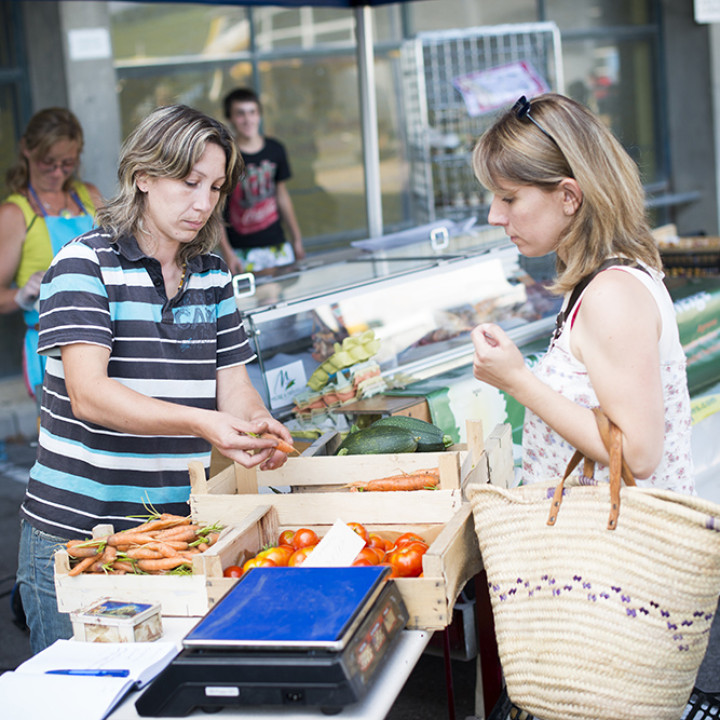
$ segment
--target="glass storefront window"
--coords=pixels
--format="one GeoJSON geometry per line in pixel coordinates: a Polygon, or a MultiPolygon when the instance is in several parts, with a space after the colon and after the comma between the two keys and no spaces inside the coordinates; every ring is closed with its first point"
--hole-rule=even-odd
{"type": "Polygon", "coordinates": [[[410,18],[411,31],[415,33],[419,32],[469,28],[509,23],[519,23],[534,22],[538,20],[537,4],[535,0],[503,0],[503,2],[480,2],[476,0],[423,0],[423,2],[408,3],[406,7],[410,18]]]}
{"type": "Polygon", "coordinates": [[[656,182],[663,171],[663,164],[660,153],[657,117],[653,110],[658,104],[652,80],[654,60],[651,43],[643,41],[614,42],[610,40],[595,39],[579,41],[566,41],[563,46],[563,54],[567,94],[588,106],[604,120],[639,165],[644,184],[656,182]]]}
{"type": "Polygon", "coordinates": [[[624,0],[620,3],[615,0],[545,0],[545,12],[548,18],[554,20],[562,31],[575,30],[583,30],[627,26],[643,25],[652,22],[652,3],[647,0],[624,0]]]}
{"type": "Polygon", "coordinates": [[[116,61],[123,61],[182,56],[216,56],[248,49],[250,40],[247,9],[242,6],[182,3],[140,3],[108,2],[113,50],[116,61]]]}

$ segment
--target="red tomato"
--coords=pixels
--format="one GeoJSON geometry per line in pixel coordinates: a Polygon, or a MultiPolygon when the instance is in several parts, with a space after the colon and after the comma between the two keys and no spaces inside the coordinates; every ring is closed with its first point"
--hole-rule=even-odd
{"type": "Polygon", "coordinates": [[[351,522],[346,524],[350,528],[364,540],[367,546],[369,538],[368,532],[362,524],[355,522],[351,522]]]}
{"type": "Polygon", "coordinates": [[[378,547],[374,547],[370,546],[365,549],[370,550],[376,554],[378,560],[378,564],[384,562],[386,555],[386,551],[378,547]]]}
{"type": "Polygon", "coordinates": [[[285,530],[279,535],[278,545],[291,545],[294,534],[294,530],[285,530]]]}
{"type": "Polygon", "coordinates": [[[387,560],[392,568],[392,577],[418,577],[422,572],[422,557],[425,553],[428,547],[423,543],[416,542],[414,543],[409,543],[395,549],[388,554],[387,560]]]}
{"type": "Polygon", "coordinates": [[[368,546],[377,548],[383,551],[389,550],[393,545],[393,543],[387,540],[380,535],[379,534],[370,532],[368,535],[368,546]]]}
{"type": "Polygon", "coordinates": [[[381,561],[374,549],[367,547],[361,549],[352,564],[353,566],[361,564],[369,564],[376,565],[381,561]]]}
{"type": "Polygon", "coordinates": [[[243,573],[243,568],[239,566],[235,565],[231,565],[226,568],[223,572],[223,577],[236,578],[240,578],[243,573]]]}
{"type": "Polygon", "coordinates": [[[295,551],[290,557],[288,561],[288,567],[296,567],[302,565],[314,549],[315,545],[310,545],[301,548],[295,551]]]}
{"type": "Polygon", "coordinates": [[[419,535],[413,532],[406,532],[398,537],[395,541],[394,544],[395,547],[400,547],[406,544],[413,542],[420,542],[428,546],[427,542],[419,535]]]}
{"type": "Polygon", "coordinates": [[[259,552],[256,557],[269,559],[274,562],[277,566],[286,566],[291,555],[293,554],[294,550],[291,546],[284,545],[282,546],[269,547],[259,552]]]}
{"type": "Polygon", "coordinates": [[[316,545],[319,541],[319,537],[314,530],[307,528],[299,528],[294,534],[291,544],[297,550],[304,547],[316,545]]]}
{"type": "Polygon", "coordinates": [[[256,556],[244,562],[243,569],[243,573],[248,571],[256,567],[278,567],[272,560],[256,556]]]}

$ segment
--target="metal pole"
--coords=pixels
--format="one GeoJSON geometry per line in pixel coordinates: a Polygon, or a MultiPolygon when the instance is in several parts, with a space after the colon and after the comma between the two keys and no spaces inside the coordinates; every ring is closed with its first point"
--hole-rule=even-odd
{"type": "Polygon", "coordinates": [[[355,9],[361,122],[366,201],[369,238],[379,237],[383,234],[383,230],[380,175],[377,106],[375,86],[374,49],[371,12],[370,6],[365,5],[355,9]]]}

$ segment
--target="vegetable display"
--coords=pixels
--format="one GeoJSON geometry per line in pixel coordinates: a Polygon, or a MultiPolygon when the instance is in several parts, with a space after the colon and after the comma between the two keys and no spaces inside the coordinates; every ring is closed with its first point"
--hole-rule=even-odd
{"type": "Polygon", "coordinates": [[[452,437],[444,433],[442,429],[433,424],[417,418],[402,416],[388,416],[378,419],[366,428],[352,430],[345,438],[338,449],[336,455],[379,454],[386,454],[420,452],[443,452],[453,444],[452,437]]]}
{"type": "MultiPolygon", "coordinates": [[[[405,577],[419,577],[422,573],[422,558],[428,548],[428,544],[423,537],[415,533],[407,532],[392,540],[374,532],[369,532],[363,524],[352,522],[346,524],[365,541],[365,546],[360,550],[352,565],[388,565],[391,569],[390,578],[405,577]]],[[[242,566],[241,575],[255,567],[300,566],[312,552],[321,538],[311,528],[299,528],[295,530],[285,530],[280,534],[277,545],[268,546],[259,551],[256,555],[246,560],[242,566]]],[[[223,572],[226,577],[238,577],[238,565],[232,565],[223,572]]]]}
{"type": "Polygon", "coordinates": [[[217,541],[222,526],[216,524],[202,527],[192,523],[190,517],[154,513],[147,521],[136,527],[100,537],[83,540],[69,540],[65,546],[72,565],[68,576],[75,576],[86,573],[109,574],[164,574],[170,572],[174,574],[191,574],[193,556],[205,551],[217,541]]]}

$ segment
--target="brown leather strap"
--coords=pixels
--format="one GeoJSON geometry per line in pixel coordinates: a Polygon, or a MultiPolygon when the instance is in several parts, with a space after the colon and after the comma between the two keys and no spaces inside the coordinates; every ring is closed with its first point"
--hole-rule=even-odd
{"type": "MultiPolygon", "coordinates": [[[[622,454],[622,434],[620,430],[605,414],[600,408],[594,408],[594,412],[599,431],[604,444],[609,454],[610,495],[611,505],[607,528],[611,530],[615,529],[619,516],[621,479],[629,486],[636,486],[635,480],[622,454]]],[[[594,462],[585,456],[578,450],[574,454],[569,463],[561,482],[556,486],[547,523],[552,526],[556,521],[562,499],[565,480],[577,466],[582,458],[584,461],[584,475],[591,478],[594,471],[594,462]]]]}

